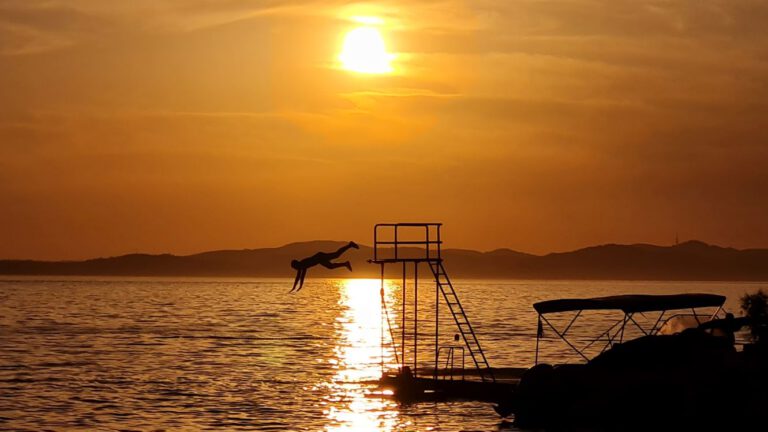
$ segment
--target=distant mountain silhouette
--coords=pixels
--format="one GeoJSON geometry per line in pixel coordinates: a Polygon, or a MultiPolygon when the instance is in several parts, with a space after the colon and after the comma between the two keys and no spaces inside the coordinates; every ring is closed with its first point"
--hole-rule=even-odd
{"type": "MultiPolygon", "coordinates": [[[[453,278],[499,279],[506,278],[529,279],[611,279],[634,280],[726,280],[761,281],[768,280],[768,249],[750,249],[740,250],[710,245],[699,241],[690,241],[673,246],[659,246],[647,244],[620,245],[610,244],[590,247],[569,252],[534,255],[503,249],[486,252],[458,249],[447,249],[442,252],[446,267],[453,278]]],[[[290,277],[295,275],[289,264],[291,259],[306,257],[318,251],[333,251],[345,243],[336,241],[312,241],[290,244],[275,248],[212,251],[187,256],[135,254],[81,261],[65,261],[55,262],[24,260],[0,260],[0,274],[11,275],[189,276],[290,277]]],[[[310,270],[309,277],[378,277],[379,267],[366,262],[372,255],[372,247],[361,245],[360,250],[350,250],[343,257],[351,261],[354,271],[350,273],[344,269],[328,270],[318,267],[310,270]]]]}

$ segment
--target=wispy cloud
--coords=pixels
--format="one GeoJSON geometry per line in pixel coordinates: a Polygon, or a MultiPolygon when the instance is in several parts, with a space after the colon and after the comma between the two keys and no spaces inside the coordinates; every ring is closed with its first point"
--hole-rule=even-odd
{"type": "MultiPolygon", "coordinates": [[[[156,237],[182,235],[171,222],[181,214],[220,214],[223,207],[239,218],[219,241],[233,240],[256,220],[262,228],[251,240],[278,243],[289,240],[285,225],[300,226],[306,210],[333,207],[336,216],[351,214],[360,219],[402,214],[436,215],[413,185],[446,186],[429,190],[443,205],[438,211],[455,224],[504,219],[504,226],[477,237],[456,228],[465,245],[483,249],[512,244],[532,251],[571,248],[604,240],[657,241],[686,223],[708,240],[745,246],[768,243],[766,191],[768,105],[768,2],[757,0],[456,0],[368,2],[289,0],[0,0],[0,177],[0,206],[20,209],[13,218],[0,214],[0,235],[16,226],[29,245],[46,243],[35,232],[53,233],[45,223],[24,222],[36,213],[69,220],[65,229],[87,236],[96,255],[110,226],[83,233],[86,223],[71,214],[71,201],[90,209],[81,218],[110,214],[150,246],[156,237]],[[351,15],[380,15],[387,46],[397,54],[393,76],[362,76],[338,69],[335,60],[342,37],[353,25],[351,15]],[[163,208],[167,227],[140,235],[141,227],[130,220],[142,208],[163,208]],[[367,207],[372,192],[385,204],[367,207]],[[609,231],[601,216],[612,219],[609,231]],[[730,229],[736,219],[742,228],[730,229]]],[[[202,216],[188,229],[209,232],[202,216]]],[[[196,247],[203,250],[214,240],[206,236],[196,247]]]]}

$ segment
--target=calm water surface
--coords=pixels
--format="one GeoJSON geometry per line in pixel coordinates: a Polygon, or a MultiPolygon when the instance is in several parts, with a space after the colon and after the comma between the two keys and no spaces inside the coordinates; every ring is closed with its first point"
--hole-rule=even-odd
{"type": "MultiPolygon", "coordinates": [[[[389,338],[381,345],[382,319],[378,280],[309,280],[299,295],[287,295],[292,280],[28,279],[0,279],[0,430],[195,430],[199,429],[230,430],[390,431],[399,430],[515,430],[500,421],[488,404],[464,402],[402,406],[391,400],[369,396],[372,386],[367,381],[380,377],[383,353],[384,368],[396,364],[389,338]]],[[[493,366],[528,366],[532,363],[536,322],[531,303],[544,299],[635,293],[709,292],[728,295],[728,308],[735,310],[740,295],[768,284],[722,283],[634,282],[458,281],[455,285],[493,366]]],[[[400,283],[388,282],[385,289],[390,319],[396,333],[400,322],[400,283]]],[[[434,287],[424,283],[420,288],[419,320],[434,324],[434,287]]],[[[419,364],[427,367],[433,359],[434,328],[423,327],[420,335],[419,364]]],[[[557,362],[577,360],[560,344],[549,342],[542,344],[543,361],[557,362]]],[[[451,343],[453,334],[443,306],[441,346],[451,343]]],[[[585,317],[583,332],[595,329],[613,317],[585,317]]]]}

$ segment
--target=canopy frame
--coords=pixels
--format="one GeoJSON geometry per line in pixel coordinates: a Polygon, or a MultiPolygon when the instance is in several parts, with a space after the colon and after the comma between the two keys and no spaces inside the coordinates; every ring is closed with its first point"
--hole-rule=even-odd
{"type": "Polygon", "coordinates": [[[605,352],[617,343],[623,343],[626,327],[635,328],[645,335],[656,335],[662,327],[662,319],[668,311],[690,309],[700,325],[696,308],[716,307],[709,320],[715,319],[723,310],[724,296],[709,294],[680,294],[671,296],[631,295],[581,299],[563,299],[546,301],[533,304],[538,316],[536,341],[535,364],[539,362],[540,341],[547,339],[544,334],[544,324],[577,355],[587,362],[591,359],[586,354],[587,349],[602,341],[606,342],[599,353],[605,352]],[[623,316],[594,338],[588,340],[586,345],[580,348],[567,337],[569,331],[586,310],[609,311],[622,311],[623,316]],[[562,329],[548,319],[546,315],[566,312],[576,312],[562,329]],[[642,326],[633,316],[638,313],[644,316],[644,312],[659,312],[659,316],[650,328],[642,326]]]}

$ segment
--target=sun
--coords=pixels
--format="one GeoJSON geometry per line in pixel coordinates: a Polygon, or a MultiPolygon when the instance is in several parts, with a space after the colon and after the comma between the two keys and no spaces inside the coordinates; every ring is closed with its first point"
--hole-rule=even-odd
{"type": "Polygon", "coordinates": [[[360,73],[373,74],[380,74],[389,73],[393,71],[391,63],[395,56],[387,52],[384,40],[378,29],[373,26],[367,25],[353,29],[346,34],[341,52],[339,56],[339,60],[343,69],[360,73]]]}

